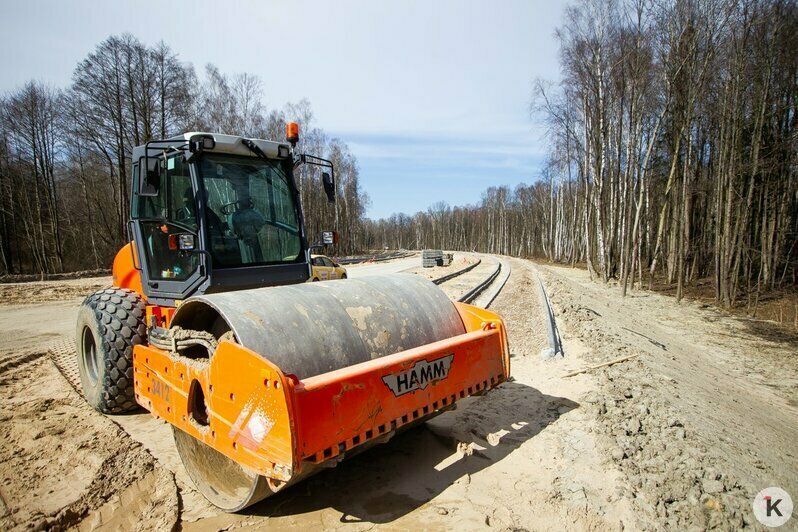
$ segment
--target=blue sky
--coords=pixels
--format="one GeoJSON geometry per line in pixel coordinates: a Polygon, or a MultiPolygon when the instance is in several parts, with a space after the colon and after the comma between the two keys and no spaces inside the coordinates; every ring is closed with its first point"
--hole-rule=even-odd
{"type": "Polygon", "coordinates": [[[554,29],[560,24],[564,2],[552,1],[358,1],[312,2],[308,1],[164,2],[102,2],[81,0],[68,2],[4,2],[0,19],[0,93],[13,90],[31,78],[58,86],[67,86],[75,65],[108,35],[130,32],[149,45],[162,39],[200,74],[206,63],[214,63],[225,73],[248,72],[261,76],[267,106],[275,107],[307,97],[312,103],[318,125],[348,143],[359,160],[363,187],[372,199],[368,215],[376,219],[397,212],[412,214],[442,200],[453,206],[477,202],[486,187],[535,181],[546,149],[542,129],[528,114],[534,78],[557,80],[559,73],[554,29]]]}

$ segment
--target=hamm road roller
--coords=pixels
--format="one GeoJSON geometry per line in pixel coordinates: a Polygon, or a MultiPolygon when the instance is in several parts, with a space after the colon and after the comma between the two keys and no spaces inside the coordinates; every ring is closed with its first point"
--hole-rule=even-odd
{"type": "Polygon", "coordinates": [[[76,343],[81,382],[87,402],[105,414],[123,413],[140,406],[172,425],[176,448],[189,475],[201,493],[222,510],[238,511],[326,467],[334,466],[345,457],[389,440],[396,432],[452,408],[459,399],[484,393],[509,378],[507,334],[500,316],[486,310],[451,301],[434,284],[416,275],[400,274],[311,283],[310,253],[294,171],[302,165],[315,165],[329,202],[335,200],[335,178],[331,161],[297,152],[298,124],[289,123],[285,143],[218,134],[189,133],[166,140],[150,142],[133,150],[130,242],[119,251],[113,263],[113,287],[91,294],[80,307],[76,343]]]}

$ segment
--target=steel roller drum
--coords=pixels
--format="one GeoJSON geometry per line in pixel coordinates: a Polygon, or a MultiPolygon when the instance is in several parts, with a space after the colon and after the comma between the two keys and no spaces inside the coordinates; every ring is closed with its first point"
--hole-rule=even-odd
{"type": "MultiPolygon", "coordinates": [[[[217,337],[232,330],[238,343],[274,363],[285,373],[303,379],[463,334],[465,327],[451,300],[435,285],[421,276],[410,274],[385,275],[202,295],[190,298],[178,307],[172,321],[172,326],[211,332],[217,337]]],[[[270,495],[277,490],[268,479],[251,472],[179,429],[174,429],[176,446],[189,475],[203,494],[216,505],[228,511],[237,511],[270,495]]]]}
{"type": "Polygon", "coordinates": [[[302,379],[462,334],[466,331],[453,304],[441,290],[425,278],[411,274],[394,274],[278,287],[273,287],[198,296],[189,299],[178,307],[171,324],[191,329],[206,330],[219,336],[227,330],[232,330],[239,344],[265,357],[287,374],[292,374],[302,379]]]}

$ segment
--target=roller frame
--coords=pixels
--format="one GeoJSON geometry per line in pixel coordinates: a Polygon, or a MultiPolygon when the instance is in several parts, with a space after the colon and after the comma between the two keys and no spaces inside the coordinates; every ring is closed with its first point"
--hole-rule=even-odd
{"type": "Polygon", "coordinates": [[[465,334],[301,380],[291,375],[286,375],[276,366],[253,351],[231,342],[222,341],[209,361],[202,362],[175,355],[151,346],[137,345],[134,350],[134,381],[136,401],[155,416],[166,421],[268,481],[270,492],[246,503],[250,504],[306,476],[321,466],[334,465],[350,452],[389,439],[397,429],[450,408],[458,399],[484,393],[507,379],[510,371],[509,349],[503,321],[496,313],[461,303],[454,304],[465,326],[465,334]],[[451,356],[446,377],[428,381],[426,387],[397,395],[387,383],[405,376],[416,364],[436,363],[451,356]],[[202,388],[208,416],[208,426],[199,425],[190,412],[191,388],[194,381],[202,388]]]}

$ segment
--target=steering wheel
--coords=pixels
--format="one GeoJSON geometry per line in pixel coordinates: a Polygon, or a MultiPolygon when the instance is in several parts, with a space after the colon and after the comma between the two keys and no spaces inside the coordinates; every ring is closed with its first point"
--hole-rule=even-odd
{"type": "Polygon", "coordinates": [[[252,199],[237,200],[223,204],[220,208],[221,212],[226,215],[232,214],[234,212],[233,208],[238,205],[241,205],[245,208],[252,208],[253,204],[252,199]]]}

